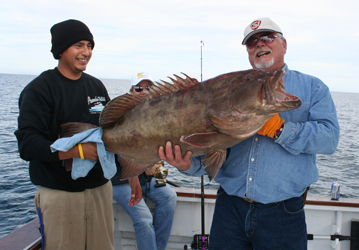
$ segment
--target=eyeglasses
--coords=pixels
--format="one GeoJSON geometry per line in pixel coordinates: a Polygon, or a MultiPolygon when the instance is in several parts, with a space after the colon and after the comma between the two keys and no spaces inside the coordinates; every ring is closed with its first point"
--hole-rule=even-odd
{"type": "Polygon", "coordinates": [[[266,44],[266,45],[271,44],[274,40],[274,39],[279,37],[277,36],[272,33],[266,33],[256,37],[252,37],[248,39],[246,44],[247,48],[251,49],[255,47],[257,44],[259,40],[266,44]]]}
{"type": "MultiPolygon", "coordinates": [[[[140,86],[137,86],[134,88],[136,92],[142,92],[144,88],[140,86]]],[[[145,87],[146,91],[147,90],[151,89],[149,87],[145,87]]]]}

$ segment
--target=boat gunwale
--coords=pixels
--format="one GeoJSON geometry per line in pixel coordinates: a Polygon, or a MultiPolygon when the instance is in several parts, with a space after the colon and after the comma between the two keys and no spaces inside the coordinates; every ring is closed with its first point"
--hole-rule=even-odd
{"type": "MultiPolygon", "coordinates": [[[[38,229],[38,225],[39,221],[37,216],[36,218],[27,223],[18,229],[14,231],[0,239],[0,249],[9,249],[10,246],[14,250],[35,250],[40,249],[41,245],[41,238],[40,233],[38,229]],[[24,238],[28,238],[31,234],[31,243],[29,238],[27,243],[21,242],[24,238]],[[22,243],[21,246],[17,243],[22,243]]],[[[318,196],[307,196],[306,205],[325,206],[334,208],[338,207],[359,208],[359,199],[343,198],[338,199],[340,200],[331,200],[330,197],[318,196]]],[[[201,189],[178,187],[172,187],[176,192],[178,197],[187,198],[201,198],[201,189]]],[[[204,192],[204,199],[210,199],[215,200],[217,196],[217,190],[205,189],[204,192]]]]}
{"type": "MultiPolygon", "coordinates": [[[[332,201],[330,197],[320,196],[312,196],[308,195],[305,204],[308,205],[330,206],[347,207],[352,207],[359,208],[359,199],[345,198],[341,198],[338,200],[333,200],[332,201]]],[[[176,192],[178,197],[190,197],[201,198],[201,189],[188,188],[178,187],[173,187],[173,188],[176,192]]],[[[204,198],[207,199],[216,199],[217,195],[217,190],[208,189],[204,189],[204,198]]]]}

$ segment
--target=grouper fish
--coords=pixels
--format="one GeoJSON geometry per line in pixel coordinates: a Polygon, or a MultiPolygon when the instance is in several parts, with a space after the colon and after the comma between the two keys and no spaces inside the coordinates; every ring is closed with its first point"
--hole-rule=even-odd
{"type": "MultiPolygon", "coordinates": [[[[226,149],[256,134],[274,114],[295,109],[301,105],[301,99],[284,91],[283,75],[285,71],[277,71],[271,72],[254,69],[223,74],[205,81],[201,82],[182,73],[186,78],[174,75],[174,78],[170,77],[172,83],[164,81],[158,82],[149,89],[147,96],[138,96],[127,94],[116,97],[107,104],[100,115],[100,126],[103,130],[103,140],[106,150],[116,154],[122,169],[121,179],[127,179],[139,175],[159,161],[158,149],[169,141],[180,146],[184,155],[188,150],[193,152],[192,156],[207,155],[201,160],[210,180],[214,178],[226,158],[226,149]]],[[[62,129],[66,135],[68,130],[73,134],[88,129],[93,126],[70,123],[62,125],[62,129]]]]}

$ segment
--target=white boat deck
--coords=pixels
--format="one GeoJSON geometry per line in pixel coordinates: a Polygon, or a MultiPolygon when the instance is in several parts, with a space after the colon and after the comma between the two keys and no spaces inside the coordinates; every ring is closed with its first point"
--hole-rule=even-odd
{"type": "MultiPolygon", "coordinates": [[[[318,197],[308,196],[305,208],[308,232],[309,235],[313,235],[313,240],[308,240],[308,250],[350,250],[350,240],[331,240],[331,235],[336,235],[350,236],[350,225],[352,220],[359,220],[359,199],[344,199],[342,198],[338,201],[333,201],[326,197],[318,197]]],[[[171,234],[166,250],[175,250],[184,249],[184,245],[190,247],[194,234],[201,234],[202,227],[201,224],[201,208],[200,189],[174,188],[178,193],[177,205],[171,234]]],[[[116,250],[136,250],[136,241],[131,219],[118,204],[114,202],[115,228],[115,242],[116,250]]],[[[205,204],[204,208],[205,214],[205,233],[209,235],[214,210],[216,194],[216,190],[205,190],[205,204]]],[[[150,202],[149,207],[155,207],[150,202]]]]}

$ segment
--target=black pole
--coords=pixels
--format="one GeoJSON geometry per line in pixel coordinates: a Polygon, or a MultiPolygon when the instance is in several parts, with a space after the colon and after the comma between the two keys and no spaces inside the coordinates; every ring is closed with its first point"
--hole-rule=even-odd
{"type": "MultiPolygon", "coordinates": [[[[201,179],[201,214],[202,230],[202,237],[205,233],[205,222],[204,217],[205,219],[204,208],[204,178],[202,174],[201,179]]],[[[202,81],[202,48],[204,44],[202,40],[200,43],[201,43],[201,83],[202,81]]]]}
{"type": "MultiPolygon", "coordinates": [[[[191,245],[191,249],[195,249],[204,250],[208,249],[208,236],[210,235],[205,235],[205,220],[204,201],[204,177],[205,176],[201,175],[201,222],[202,230],[201,234],[195,234],[191,245]]],[[[201,83],[202,81],[202,47],[204,46],[204,42],[200,40],[201,46],[201,83]]],[[[183,249],[187,249],[187,245],[185,245],[183,249]]]]}
{"type": "Polygon", "coordinates": [[[205,234],[205,219],[204,202],[204,178],[202,174],[201,179],[201,214],[202,218],[201,216],[202,224],[202,236],[206,235],[205,234]]]}
{"type": "MultiPolygon", "coordinates": [[[[202,226],[201,249],[206,249],[205,245],[205,241],[204,236],[205,238],[205,219],[204,202],[204,177],[205,176],[201,175],[201,221],[202,226]]],[[[203,79],[202,80],[203,75],[202,68],[202,48],[205,42],[201,41],[201,83],[203,79]]]]}

